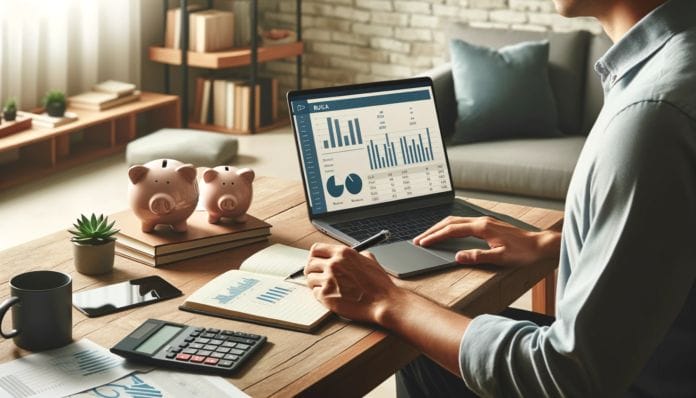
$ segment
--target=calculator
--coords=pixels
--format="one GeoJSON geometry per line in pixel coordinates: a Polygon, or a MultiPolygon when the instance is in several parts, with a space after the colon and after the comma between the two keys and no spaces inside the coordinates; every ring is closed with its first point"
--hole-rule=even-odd
{"type": "Polygon", "coordinates": [[[267,339],[263,336],[235,331],[198,327],[154,319],[149,319],[109,350],[127,359],[157,366],[173,368],[185,371],[194,371],[227,375],[231,374],[239,368],[256,352],[264,345],[267,339]]]}

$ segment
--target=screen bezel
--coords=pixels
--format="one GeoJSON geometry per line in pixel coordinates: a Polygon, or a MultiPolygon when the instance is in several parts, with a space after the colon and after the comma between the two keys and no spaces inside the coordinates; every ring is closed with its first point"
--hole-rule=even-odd
{"type": "Polygon", "coordinates": [[[152,300],[135,303],[120,307],[95,308],[89,307],[82,307],[77,304],[73,298],[72,302],[74,307],[84,314],[89,317],[96,317],[110,314],[128,309],[151,304],[177,297],[182,296],[184,293],[158,275],[148,276],[149,277],[140,278],[119,282],[113,284],[102,286],[92,289],[74,293],[73,295],[89,292],[114,286],[120,284],[131,284],[139,282],[147,282],[157,284],[155,288],[159,297],[152,300]]]}
{"type": "Polygon", "coordinates": [[[286,100],[295,143],[298,160],[300,166],[306,205],[310,220],[317,220],[333,216],[344,214],[358,210],[369,210],[386,208],[424,200],[445,199],[453,200],[455,195],[454,184],[442,129],[442,125],[433,83],[429,76],[367,83],[300,90],[292,90],[287,93],[286,100]],[[310,204],[305,168],[301,151],[297,128],[291,103],[299,96],[323,95],[327,94],[340,95],[350,95],[350,91],[369,89],[373,88],[380,91],[387,90],[391,87],[407,84],[417,84],[421,83],[430,88],[435,109],[438,128],[443,145],[450,187],[449,191],[419,196],[414,198],[408,198],[376,204],[361,206],[340,210],[328,211],[321,214],[313,214],[310,204]]]}

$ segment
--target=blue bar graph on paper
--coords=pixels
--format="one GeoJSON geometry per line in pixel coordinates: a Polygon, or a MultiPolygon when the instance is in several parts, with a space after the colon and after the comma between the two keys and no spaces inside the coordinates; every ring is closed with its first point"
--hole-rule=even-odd
{"type": "Polygon", "coordinates": [[[360,127],[359,118],[354,118],[347,121],[348,135],[341,135],[341,128],[339,119],[327,117],[328,135],[328,139],[323,140],[323,149],[331,149],[339,147],[347,147],[357,145],[362,145],[363,143],[362,133],[360,127]]]}
{"type": "Polygon", "coordinates": [[[241,294],[248,290],[259,282],[259,280],[251,278],[242,278],[235,286],[231,286],[227,288],[227,294],[219,294],[215,297],[213,299],[218,301],[219,304],[227,304],[241,294]]]}
{"type": "Polygon", "coordinates": [[[279,287],[274,287],[267,290],[263,293],[256,297],[259,300],[266,303],[275,304],[284,298],[287,297],[290,292],[292,292],[292,289],[285,288],[279,287]]]}

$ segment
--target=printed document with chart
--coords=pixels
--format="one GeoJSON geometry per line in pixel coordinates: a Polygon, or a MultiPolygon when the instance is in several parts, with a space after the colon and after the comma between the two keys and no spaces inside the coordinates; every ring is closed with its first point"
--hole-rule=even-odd
{"type": "Polygon", "coordinates": [[[258,252],[243,262],[239,270],[230,270],[212,280],[188,297],[180,309],[188,311],[229,318],[245,320],[302,331],[310,331],[332,313],[315,299],[310,289],[301,284],[285,281],[286,277],[305,266],[308,256],[308,251],[279,244],[276,244],[258,252]]]}

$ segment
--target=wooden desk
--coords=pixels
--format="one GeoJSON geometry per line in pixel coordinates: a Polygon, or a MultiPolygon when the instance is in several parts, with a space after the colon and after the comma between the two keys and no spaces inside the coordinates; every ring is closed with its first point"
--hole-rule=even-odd
{"type": "MultiPolygon", "coordinates": [[[[230,381],[253,397],[302,395],[321,396],[363,395],[416,356],[417,352],[398,338],[374,327],[331,318],[314,334],[309,334],[182,312],[177,309],[184,297],[98,318],[89,318],[73,310],[73,338],[86,338],[109,348],[149,317],[189,324],[244,331],[269,336],[267,346],[230,381]]],[[[187,296],[223,271],[238,267],[245,258],[268,244],[262,243],[168,265],[161,268],[151,268],[117,256],[113,273],[105,276],[91,277],[74,272],[71,243],[67,232],[59,232],[0,253],[0,296],[3,300],[9,296],[8,280],[12,276],[29,270],[54,269],[72,273],[74,292],[106,284],[154,274],[160,275],[182,290],[187,296]]],[[[500,311],[553,270],[557,264],[549,263],[523,268],[462,267],[396,282],[449,307],[470,315],[500,311]]],[[[254,184],[255,202],[249,212],[273,224],[271,241],[307,248],[315,241],[331,242],[331,239],[315,230],[308,221],[303,193],[299,183],[261,177],[254,184]]],[[[549,228],[560,223],[561,212],[481,201],[475,201],[480,205],[514,216],[542,228],[549,228]]],[[[0,342],[0,363],[26,354],[7,339],[0,342]]],[[[7,316],[3,330],[8,330],[11,325],[7,316]]]]}

